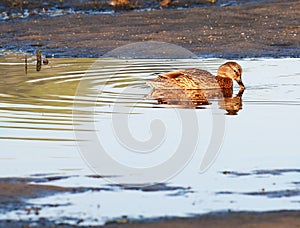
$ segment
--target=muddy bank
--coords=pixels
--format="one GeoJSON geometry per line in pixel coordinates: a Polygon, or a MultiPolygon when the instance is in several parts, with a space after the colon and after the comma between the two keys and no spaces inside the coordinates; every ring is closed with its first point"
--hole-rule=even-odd
{"type": "Polygon", "coordinates": [[[137,227],[142,228],[170,228],[168,227],[177,228],[188,228],[205,227],[224,228],[241,227],[239,228],[248,227],[264,228],[295,227],[300,227],[300,211],[281,211],[279,212],[269,212],[265,213],[247,212],[232,212],[224,213],[210,214],[193,218],[186,218],[164,219],[156,221],[145,223],[117,224],[112,224],[105,226],[112,228],[128,228],[126,227],[135,228],[137,227]]]}
{"type": "MultiPolygon", "coordinates": [[[[72,12],[88,13],[104,12],[102,13],[125,11],[125,10],[154,9],[158,9],[161,7],[175,8],[178,7],[207,7],[213,4],[217,5],[244,4],[250,0],[236,0],[234,4],[229,0],[215,1],[217,0],[175,0],[177,1],[169,0],[100,0],[80,0],[82,1],[74,0],[56,0],[38,1],[34,1],[30,0],[26,1],[5,0],[0,2],[0,19],[6,16],[6,19],[13,18],[21,18],[40,14],[41,15],[51,15],[55,14],[55,11],[67,14],[67,11],[72,12]]],[[[267,1],[265,0],[251,0],[252,1],[267,1]]]]}
{"type": "MultiPolygon", "coordinates": [[[[39,198],[61,193],[79,193],[92,190],[98,191],[107,190],[102,188],[68,187],[62,187],[51,185],[51,181],[63,179],[69,177],[53,177],[45,178],[0,178],[0,213],[7,212],[13,210],[24,210],[28,214],[32,213],[38,215],[41,209],[27,203],[27,200],[30,199],[39,198]]],[[[60,206],[58,205],[50,205],[53,206],[60,206]]],[[[1,220],[0,223],[1,226],[1,220]]]]}
{"type": "MultiPolygon", "coordinates": [[[[88,227],[127,228],[170,228],[168,227],[177,228],[195,228],[202,227],[225,228],[230,228],[234,227],[245,228],[253,227],[258,228],[271,228],[294,227],[300,227],[300,211],[277,211],[275,212],[258,213],[256,212],[238,212],[218,213],[214,213],[192,218],[164,218],[156,220],[142,221],[130,221],[125,218],[113,221],[103,226],[88,226],[88,227]]],[[[58,224],[52,221],[44,219],[40,219],[35,222],[29,221],[20,221],[0,220],[0,227],[12,228],[25,227],[55,227],[66,228],[85,227],[87,226],[71,225],[62,223],[58,224]]]]}
{"type": "Polygon", "coordinates": [[[179,7],[184,8],[199,7],[222,6],[237,5],[250,4],[256,2],[268,2],[268,0],[192,0],[96,0],[83,0],[79,1],[75,0],[57,0],[35,1],[31,0],[25,1],[5,0],[0,2],[0,20],[4,20],[18,18],[26,18],[38,15],[63,15],[72,13],[103,14],[119,12],[131,10],[147,10],[173,8],[177,8],[179,7]]]}
{"type": "Polygon", "coordinates": [[[112,15],[97,15],[75,14],[57,17],[39,17],[23,20],[16,20],[1,22],[0,31],[0,46],[4,49],[13,49],[33,53],[38,49],[48,56],[54,55],[58,57],[99,57],[111,50],[120,46],[134,42],[147,41],[163,41],[179,45],[190,50],[200,56],[236,58],[247,57],[288,57],[300,57],[300,41],[299,36],[300,6],[299,1],[282,2],[274,0],[267,3],[256,3],[245,5],[222,7],[194,8],[181,10],[177,9],[157,10],[146,12],[135,12],[131,11],[112,15]]]}
{"type": "MultiPolygon", "coordinates": [[[[28,215],[33,214],[36,219],[20,220],[16,220],[8,219],[0,220],[0,227],[12,228],[23,227],[59,227],[63,228],[80,227],[87,227],[80,225],[84,220],[79,217],[77,225],[73,225],[66,221],[60,221],[50,220],[39,215],[40,211],[47,207],[55,207],[61,205],[50,204],[37,206],[26,202],[27,200],[41,197],[70,192],[75,194],[87,191],[109,191],[109,189],[98,188],[68,187],[60,187],[51,185],[51,181],[63,179],[69,177],[59,176],[53,176],[49,177],[19,178],[0,178],[0,212],[6,212],[12,210],[24,210],[28,215]]],[[[176,218],[162,217],[158,219],[144,219],[133,220],[125,216],[125,217],[109,221],[104,226],[88,226],[91,227],[124,228],[153,228],[151,227],[165,228],[172,227],[177,228],[212,227],[216,228],[245,227],[279,227],[296,227],[300,226],[300,211],[290,211],[258,212],[233,212],[230,211],[226,212],[211,213],[189,218],[176,218]]],[[[150,191],[157,191],[156,187],[150,189],[150,191]]],[[[92,178],[100,178],[98,177],[90,176],[92,178]]],[[[157,188],[161,190],[161,185],[157,188]]],[[[166,186],[162,186],[164,190],[166,186]]]]}

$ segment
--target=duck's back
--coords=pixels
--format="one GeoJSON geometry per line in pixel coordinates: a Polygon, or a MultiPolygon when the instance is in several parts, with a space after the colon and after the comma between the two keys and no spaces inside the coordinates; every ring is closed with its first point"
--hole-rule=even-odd
{"type": "Polygon", "coordinates": [[[161,74],[158,78],[149,83],[151,87],[162,89],[197,89],[208,89],[219,88],[219,85],[216,77],[207,71],[198,69],[190,68],[192,69],[187,69],[175,71],[170,72],[161,74]]]}

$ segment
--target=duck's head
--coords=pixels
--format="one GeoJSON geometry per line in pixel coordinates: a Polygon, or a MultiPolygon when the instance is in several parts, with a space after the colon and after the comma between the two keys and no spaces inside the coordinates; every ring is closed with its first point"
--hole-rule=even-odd
{"type": "Polygon", "coordinates": [[[241,88],[241,89],[245,89],[245,87],[243,83],[242,82],[241,76],[242,72],[242,68],[241,67],[238,63],[234,62],[226,62],[226,63],[220,66],[218,70],[218,76],[220,77],[229,78],[236,81],[241,88]]]}

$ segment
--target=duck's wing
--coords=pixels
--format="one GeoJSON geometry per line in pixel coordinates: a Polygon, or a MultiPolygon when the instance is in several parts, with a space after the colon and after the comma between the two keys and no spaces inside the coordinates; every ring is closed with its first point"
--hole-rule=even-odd
{"type": "Polygon", "coordinates": [[[204,89],[217,88],[218,86],[217,82],[214,75],[210,74],[208,71],[193,68],[187,69],[177,70],[160,74],[156,79],[152,80],[148,83],[147,84],[154,88],[163,89],[173,89],[177,88],[184,89],[204,89]]]}
{"type": "Polygon", "coordinates": [[[219,88],[219,86],[214,75],[209,72],[205,70],[190,68],[192,69],[186,69],[181,71],[183,75],[184,76],[179,76],[174,79],[180,81],[182,81],[183,83],[187,82],[186,83],[190,89],[208,89],[219,88]]]}
{"type": "Polygon", "coordinates": [[[181,70],[177,70],[175,71],[168,72],[160,74],[159,74],[157,78],[153,80],[148,81],[147,84],[153,88],[160,89],[180,89],[180,87],[175,84],[174,83],[174,79],[179,78],[185,75],[183,71],[181,70]]]}
{"type": "Polygon", "coordinates": [[[184,74],[184,70],[177,70],[175,71],[167,72],[159,75],[159,77],[165,78],[168,79],[172,79],[182,76],[186,75],[184,74]]]}
{"type": "Polygon", "coordinates": [[[149,85],[153,87],[153,88],[164,89],[162,88],[169,89],[178,89],[181,87],[177,85],[176,86],[176,81],[180,80],[185,77],[189,77],[187,70],[188,69],[184,69],[180,70],[177,70],[159,74],[157,78],[146,83],[149,85]]]}
{"type": "Polygon", "coordinates": [[[165,78],[166,77],[158,76],[156,79],[148,81],[145,83],[155,89],[168,89],[172,90],[176,89],[180,89],[180,87],[173,83],[173,80],[165,78]]]}

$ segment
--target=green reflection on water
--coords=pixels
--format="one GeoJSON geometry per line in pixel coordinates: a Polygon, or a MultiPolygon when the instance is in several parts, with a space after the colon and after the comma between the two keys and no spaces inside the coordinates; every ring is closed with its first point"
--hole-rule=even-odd
{"type": "Polygon", "coordinates": [[[72,106],[72,97],[74,96],[79,80],[94,61],[96,59],[49,59],[49,65],[43,65],[41,71],[36,71],[35,60],[32,56],[28,58],[27,74],[25,71],[25,55],[21,55],[9,54],[9,55],[0,57],[0,66],[1,78],[0,82],[1,110],[24,111],[50,113],[71,113],[70,109],[65,107],[72,106]],[[71,79],[69,78],[79,79],[62,83],[66,79],[71,79]],[[23,104],[20,106],[17,104],[23,104]]]}
{"type": "Polygon", "coordinates": [[[0,127],[2,133],[0,139],[5,140],[56,141],[75,141],[71,135],[72,127],[72,111],[73,101],[77,86],[80,80],[95,60],[90,58],[82,59],[61,59],[50,58],[48,65],[43,65],[40,71],[36,71],[36,60],[34,56],[27,56],[27,70],[25,66],[25,54],[21,53],[8,53],[0,57],[0,127]]]}

